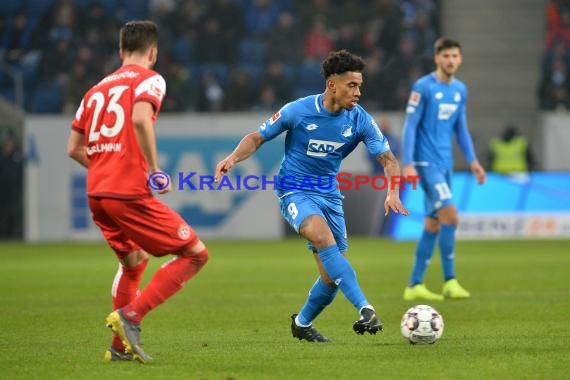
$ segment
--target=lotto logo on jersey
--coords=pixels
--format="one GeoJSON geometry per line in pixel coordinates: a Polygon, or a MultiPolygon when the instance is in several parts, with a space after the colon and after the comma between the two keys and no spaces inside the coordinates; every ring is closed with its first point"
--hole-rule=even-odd
{"type": "Polygon", "coordinates": [[[310,139],[308,144],[307,151],[307,155],[312,156],[319,157],[323,157],[329,154],[334,152],[344,145],[344,143],[335,142],[323,140],[310,139]]]}
{"type": "Polygon", "coordinates": [[[451,104],[444,103],[440,104],[439,103],[438,114],[438,120],[449,120],[450,118],[457,109],[459,107],[455,104],[451,104]]]}
{"type": "Polygon", "coordinates": [[[281,116],[280,112],[279,111],[277,112],[271,117],[269,122],[271,126],[272,125],[281,117],[281,116]]]}
{"type": "Polygon", "coordinates": [[[421,94],[419,92],[413,91],[412,91],[410,95],[409,101],[409,105],[414,106],[418,106],[420,102],[421,98],[421,94]]]}

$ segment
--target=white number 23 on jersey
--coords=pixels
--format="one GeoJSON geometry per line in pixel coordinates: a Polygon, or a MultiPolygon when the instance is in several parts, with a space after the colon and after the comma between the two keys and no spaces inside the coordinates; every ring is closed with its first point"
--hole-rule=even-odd
{"type": "Polygon", "coordinates": [[[87,102],[87,107],[95,106],[92,121],[90,127],[89,142],[98,141],[101,134],[106,137],[114,137],[122,130],[125,120],[125,112],[122,106],[118,102],[121,96],[129,87],[125,85],[121,85],[110,88],[108,94],[110,97],[106,112],[110,112],[115,114],[115,121],[112,127],[102,124],[99,130],[97,130],[99,117],[105,103],[105,95],[100,91],[93,93],[87,102]]]}

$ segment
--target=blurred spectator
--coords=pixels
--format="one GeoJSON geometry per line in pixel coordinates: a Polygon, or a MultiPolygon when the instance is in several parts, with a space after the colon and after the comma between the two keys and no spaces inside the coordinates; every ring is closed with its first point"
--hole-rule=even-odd
{"type": "Polygon", "coordinates": [[[209,13],[204,16],[202,28],[198,29],[196,43],[199,54],[197,57],[200,63],[229,63],[234,58],[228,54],[228,49],[225,45],[226,37],[223,30],[223,24],[217,15],[209,13]]]}
{"type": "Polygon", "coordinates": [[[206,18],[210,15],[215,16],[222,26],[222,33],[223,45],[225,49],[225,53],[227,57],[226,62],[237,62],[238,48],[240,41],[245,37],[245,23],[243,13],[239,7],[235,4],[233,0],[213,0],[215,1],[210,1],[206,18]]]}
{"type": "Polygon", "coordinates": [[[431,17],[426,13],[418,13],[414,25],[414,37],[417,42],[417,51],[424,60],[432,61],[434,52],[433,47],[433,43],[437,37],[435,29],[431,23],[431,17]]]}
{"type": "Polygon", "coordinates": [[[338,37],[334,44],[334,49],[337,50],[345,49],[351,52],[360,56],[363,56],[366,52],[363,42],[363,37],[359,32],[355,24],[349,23],[348,22],[342,24],[339,29],[338,37]]]}
{"type": "Polygon", "coordinates": [[[570,79],[567,66],[562,59],[555,59],[552,63],[551,67],[547,74],[542,79],[539,89],[540,108],[546,110],[555,110],[559,109],[570,110],[570,79]]]}
{"type": "Polygon", "coordinates": [[[266,65],[266,69],[260,81],[263,85],[263,87],[271,86],[272,90],[276,99],[278,104],[285,104],[295,99],[292,99],[291,78],[288,77],[285,72],[285,67],[278,59],[270,62],[266,65]]]}
{"type": "Polygon", "coordinates": [[[553,45],[552,49],[546,50],[543,56],[542,63],[542,77],[549,76],[553,66],[553,62],[558,59],[562,60],[566,65],[568,67],[570,67],[570,49],[567,49],[564,42],[558,39],[553,45]]]}
{"type": "Polygon", "coordinates": [[[245,111],[250,109],[252,105],[250,100],[254,98],[255,90],[252,85],[249,74],[244,69],[236,68],[230,72],[230,78],[226,92],[224,109],[228,111],[245,111]]]}
{"type": "Polygon", "coordinates": [[[214,74],[210,72],[206,72],[202,78],[198,98],[198,111],[207,112],[218,112],[222,111],[223,104],[225,93],[214,74]]]}
{"type": "Polygon", "coordinates": [[[91,86],[95,85],[96,78],[90,77],[86,66],[82,61],[77,61],[73,66],[69,79],[64,86],[64,99],[63,112],[67,114],[74,114],[81,102],[83,96],[91,86]]]}
{"type": "Polygon", "coordinates": [[[245,7],[245,21],[248,33],[255,38],[271,31],[277,23],[279,14],[282,9],[280,5],[282,1],[268,0],[250,0],[245,7]]]}
{"type": "MultiPolygon", "coordinates": [[[[175,19],[176,15],[179,11],[176,6],[176,2],[172,0],[151,0],[150,5],[150,11],[152,20],[156,23],[160,31],[158,43],[160,47],[160,54],[162,58],[170,59],[170,53],[173,50],[178,36],[183,37],[183,32],[175,27],[177,24],[175,19]]],[[[111,37],[109,41],[115,41],[111,37]]],[[[192,26],[186,25],[187,28],[192,26]]]]}
{"type": "Polygon", "coordinates": [[[9,63],[19,65],[30,48],[33,29],[26,14],[22,12],[18,12],[13,18],[10,23],[4,26],[5,32],[0,49],[4,51],[4,60],[9,63]]]}
{"type": "Polygon", "coordinates": [[[302,36],[299,25],[295,21],[293,13],[287,10],[284,10],[280,12],[277,26],[269,33],[266,40],[268,48],[267,51],[267,56],[268,60],[279,60],[284,63],[291,64],[299,64],[302,58],[302,51],[303,47],[302,42],[302,36]]]}
{"type": "Polygon", "coordinates": [[[162,13],[170,13],[176,11],[177,5],[177,4],[176,0],[150,0],[149,5],[149,10],[151,14],[162,13]]]}
{"type": "Polygon", "coordinates": [[[4,15],[0,14],[0,59],[4,60],[4,57],[9,45],[9,37],[7,21],[4,15]]]}
{"type": "Polygon", "coordinates": [[[172,63],[167,65],[165,70],[160,71],[164,73],[164,77],[167,84],[167,89],[165,98],[162,105],[162,111],[167,112],[182,112],[187,111],[196,107],[198,92],[197,83],[191,75],[191,71],[178,63],[172,63]]]}
{"type": "Polygon", "coordinates": [[[556,41],[561,39],[565,44],[566,48],[570,47],[570,0],[551,0],[546,8],[547,29],[546,38],[546,48],[551,49],[556,41]]]}
{"type": "Polygon", "coordinates": [[[403,16],[398,3],[394,0],[375,0],[372,5],[373,12],[379,15],[381,22],[381,27],[377,39],[378,47],[383,50],[386,56],[386,59],[390,59],[397,54],[399,47],[403,29],[403,16]]]}
{"type": "Polygon", "coordinates": [[[332,27],[336,27],[340,21],[345,19],[339,11],[334,0],[297,0],[296,5],[299,15],[299,26],[303,35],[307,34],[313,25],[315,17],[319,17],[327,21],[332,27]]]}
{"type": "Polygon", "coordinates": [[[268,83],[264,83],[259,91],[259,95],[252,109],[252,110],[259,111],[273,112],[277,111],[279,107],[283,104],[278,98],[275,90],[273,86],[268,83]]]}
{"type": "MultiPolygon", "coordinates": [[[[416,53],[416,41],[411,37],[407,36],[401,40],[398,53],[386,62],[384,69],[389,75],[385,76],[383,97],[382,101],[383,109],[388,110],[395,110],[403,108],[402,97],[393,96],[398,93],[398,89],[404,88],[404,93],[408,92],[410,87],[410,83],[408,75],[413,67],[420,64],[421,60],[416,53]]],[[[407,99],[407,95],[404,95],[404,99],[407,99]]]]}
{"type": "Polygon", "coordinates": [[[504,174],[519,173],[526,173],[534,169],[534,159],[530,148],[528,139],[520,134],[515,125],[507,125],[503,131],[500,138],[496,138],[491,140],[489,148],[489,157],[490,167],[493,172],[504,174]]]}
{"type": "Polygon", "coordinates": [[[408,103],[410,90],[414,83],[430,69],[423,66],[422,67],[419,63],[409,67],[409,70],[400,77],[397,83],[395,93],[388,97],[392,102],[392,108],[397,110],[398,109],[404,109],[408,103]]]}
{"type": "MultiPolygon", "coordinates": [[[[169,12],[171,16],[168,21],[168,24],[164,24],[166,28],[171,28],[176,35],[181,35],[188,32],[193,36],[195,33],[208,10],[207,3],[201,0],[185,0],[180,3],[179,6],[169,12]]],[[[153,14],[152,19],[156,22],[155,16],[153,14]]],[[[160,29],[161,33],[162,29],[160,29]]]]}
{"type": "Polygon", "coordinates": [[[6,133],[2,141],[0,156],[0,211],[0,239],[7,238],[22,238],[22,201],[23,187],[22,182],[23,174],[23,167],[22,156],[19,143],[12,131],[6,133]]]}
{"type": "Polygon", "coordinates": [[[366,50],[370,54],[377,52],[375,51],[381,52],[378,41],[382,24],[380,19],[375,18],[371,20],[366,24],[364,32],[363,31],[362,42],[366,50]]]}
{"type": "Polygon", "coordinates": [[[74,37],[75,31],[79,29],[80,10],[73,0],[57,0],[47,10],[41,18],[34,34],[33,42],[35,47],[41,49],[62,40],[69,41],[74,37]]]}
{"type": "Polygon", "coordinates": [[[67,81],[69,68],[73,67],[75,59],[75,50],[70,39],[61,39],[52,43],[48,49],[44,51],[39,67],[38,83],[42,84],[56,82],[62,85],[67,81]]]}
{"type": "Polygon", "coordinates": [[[384,73],[382,69],[383,65],[383,53],[379,50],[377,50],[366,58],[366,68],[363,76],[362,95],[360,102],[365,109],[383,109],[382,105],[383,97],[385,92],[384,83],[384,73]]]}
{"type": "Polygon", "coordinates": [[[312,26],[308,33],[306,35],[304,41],[304,60],[315,60],[320,61],[325,58],[334,47],[334,43],[332,38],[328,31],[325,19],[320,16],[316,16],[313,21],[312,26]]]}

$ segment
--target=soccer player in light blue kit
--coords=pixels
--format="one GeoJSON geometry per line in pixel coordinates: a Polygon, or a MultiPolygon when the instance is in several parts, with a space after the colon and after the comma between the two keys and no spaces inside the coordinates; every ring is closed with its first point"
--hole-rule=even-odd
{"type": "MultiPolygon", "coordinates": [[[[399,165],[373,118],[357,104],[361,95],[360,89],[363,82],[362,72],[365,66],[363,60],[345,50],[330,53],[322,63],[321,71],[326,81],[325,93],[304,97],[287,104],[260,126],[258,130],[245,136],[232,153],[217,165],[215,176],[216,182],[235,165],[249,157],[265,142],[286,131],[285,152],[278,175],[277,192],[282,214],[291,226],[308,241],[317,263],[320,275],[310,290],[307,301],[298,314],[293,314],[291,325],[293,337],[313,342],[329,342],[328,338],[320,334],[312,325],[313,321],[325,307],[332,302],[339,288],[360,313],[360,319],[353,324],[354,331],[359,334],[369,333],[374,334],[382,329],[382,324],[375,311],[364,295],[357,281],[356,274],[345,256],[347,248],[347,237],[341,196],[336,178],[342,159],[352,152],[359,142],[364,142],[369,150],[384,167],[387,177],[400,176],[399,165]]],[[[388,191],[384,206],[386,214],[391,210],[396,213],[409,214],[399,199],[399,185],[388,191]]]]}
{"type": "Polygon", "coordinates": [[[403,159],[404,176],[421,175],[420,183],[425,194],[425,210],[424,229],[416,248],[414,265],[409,283],[402,296],[406,300],[441,300],[445,298],[469,298],[470,294],[457,281],[455,273],[455,235],[458,222],[458,213],[452,199],[451,180],[453,165],[452,137],[455,133],[458,144],[479,184],[483,184],[486,179],[486,174],[476,157],[471,137],[467,125],[466,112],[467,90],[466,85],[453,77],[462,62],[461,48],[459,42],[446,38],[440,38],[435,43],[435,56],[436,70],[416,81],[412,88],[407,107],[403,135],[404,154],[403,159]],[[424,276],[438,238],[444,277],[443,295],[429,291],[423,282],[424,276]]]}

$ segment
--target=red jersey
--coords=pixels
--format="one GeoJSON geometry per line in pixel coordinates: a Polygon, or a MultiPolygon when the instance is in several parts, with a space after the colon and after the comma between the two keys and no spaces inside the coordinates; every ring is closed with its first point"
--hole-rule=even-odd
{"type": "Polygon", "coordinates": [[[135,103],[141,101],[150,102],[154,108],[153,123],[157,118],[167,86],[162,76],[155,71],[136,65],[125,65],[106,77],[88,91],[83,98],[72,125],[73,130],[85,135],[89,163],[87,179],[87,192],[88,196],[128,199],[137,199],[152,195],[148,183],[148,165],[138,143],[131,117],[135,103]]]}

